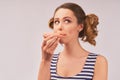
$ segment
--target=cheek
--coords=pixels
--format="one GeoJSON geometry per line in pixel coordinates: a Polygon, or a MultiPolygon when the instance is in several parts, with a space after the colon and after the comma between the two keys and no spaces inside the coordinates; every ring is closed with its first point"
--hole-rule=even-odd
{"type": "Polygon", "coordinates": [[[76,28],[74,26],[73,28],[69,28],[69,30],[68,31],[70,35],[72,35],[76,34],[76,28]]]}
{"type": "Polygon", "coordinates": [[[57,29],[53,28],[53,32],[56,33],[57,31],[57,29]]]}

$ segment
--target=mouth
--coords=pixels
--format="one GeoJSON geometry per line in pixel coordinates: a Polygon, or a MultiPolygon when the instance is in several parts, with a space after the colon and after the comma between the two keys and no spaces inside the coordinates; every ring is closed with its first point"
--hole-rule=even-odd
{"type": "Polygon", "coordinates": [[[66,36],[66,34],[59,34],[62,36],[66,36]]]}
{"type": "Polygon", "coordinates": [[[63,33],[59,33],[58,37],[59,36],[61,38],[66,37],[66,34],[63,33]]]}

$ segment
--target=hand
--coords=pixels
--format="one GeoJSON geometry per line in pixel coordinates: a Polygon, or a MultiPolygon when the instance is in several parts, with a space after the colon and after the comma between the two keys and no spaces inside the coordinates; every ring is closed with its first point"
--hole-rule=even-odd
{"type": "Polygon", "coordinates": [[[60,35],[55,33],[47,33],[49,34],[45,34],[43,35],[44,39],[42,45],[41,49],[42,47],[42,60],[46,61],[50,61],[55,50],[58,44],[60,39],[60,35]]]}

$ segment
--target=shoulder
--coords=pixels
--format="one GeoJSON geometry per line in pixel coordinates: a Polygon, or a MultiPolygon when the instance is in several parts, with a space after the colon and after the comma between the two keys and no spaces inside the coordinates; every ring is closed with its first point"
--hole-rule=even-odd
{"type": "Polygon", "coordinates": [[[108,62],[105,56],[101,55],[98,55],[96,61],[96,65],[100,66],[100,65],[104,66],[102,65],[107,65],[108,63],[108,62]]]}
{"type": "Polygon", "coordinates": [[[93,80],[96,79],[94,80],[98,79],[103,80],[107,80],[108,68],[108,62],[105,56],[101,55],[98,55],[96,61],[95,65],[94,78],[93,80]]]}
{"type": "Polygon", "coordinates": [[[96,71],[98,68],[98,70],[102,69],[106,69],[108,66],[108,62],[105,56],[99,54],[96,59],[95,67],[96,71]]]}

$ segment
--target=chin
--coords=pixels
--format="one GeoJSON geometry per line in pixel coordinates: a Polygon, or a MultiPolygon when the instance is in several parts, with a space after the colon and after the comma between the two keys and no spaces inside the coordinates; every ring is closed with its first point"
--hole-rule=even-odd
{"type": "Polygon", "coordinates": [[[60,39],[59,43],[62,44],[64,44],[64,42],[60,39]]]}
{"type": "Polygon", "coordinates": [[[65,44],[68,43],[64,40],[61,40],[61,38],[59,42],[61,44],[65,44]]]}
{"type": "Polygon", "coordinates": [[[64,44],[65,40],[64,42],[64,39],[61,38],[59,42],[60,44],[64,44]]]}

